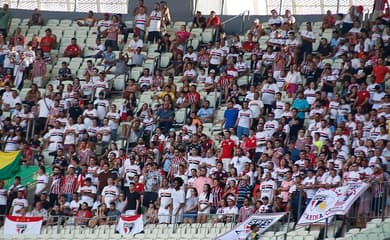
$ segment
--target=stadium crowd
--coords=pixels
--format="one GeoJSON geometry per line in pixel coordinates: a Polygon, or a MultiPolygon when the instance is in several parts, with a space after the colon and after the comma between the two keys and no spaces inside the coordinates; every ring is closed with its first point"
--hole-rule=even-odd
{"type": "MultiPolygon", "coordinates": [[[[237,33],[231,37],[213,10],[208,17],[197,11],[190,30],[184,26],[171,37],[168,31],[175,17],[165,2],[156,3],[152,10],[146,8],[141,0],[133,13],[133,28],[127,28],[121,15],[104,14],[103,20],[95,19],[92,11],[84,18],[75,20],[80,27],[98,26],[96,46],[89,46],[95,53],[96,63],[90,60],[81,80],[76,76],[64,61],[53,83],[45,84],[46,65],[52,61],[50,53],[57,45],[56,37],[49,28],[41,39],[36,36],[29,42],[18,29],[15,33],[7,33],[7,24],[12,18],[10,10],[5,6],[0,14],[0,52],[2,99],[2,111],[12,113],[7,117],[2,116],[1,143],[3,151],[22,151],[22,165],[40,165],[34,189],[34,201],[28,201],[26,189],[17,175],[9,189],[4,189],[4,182],[0,182],[0,214],[43,216],[49,224],[63,224],[59,215],[73,217],[73,223],[93,226],[115,222],[116,216],[143,213],[148,223],[215,222],[245,221],[251,214],[290,211],[294,219],[320,188],[329,188],[360,181],[381,184],[389,179],[390,153],[389,131],[390,97],[386,83],[390,70],[386,65],[390,50],[389,10],[371,21],[363,21],[361,9],[352,6],[348,13],[333,15],[329,10],[317,32],[313,32],[313,22],[300,27],[288,9],[283,16],[273,9],[268,22],[262,23],[256,19],[243,40],[237,33]],[[116,105],[111,102],[117,95],[111,91],[108,73],[119,75],[129,72],[149,58],[141,53],[152,43],[157,43],[157,53],[173,53],[168,68],[153,70],[146,68],[138,79],[129,78],[121,97],[124,104],[116,105]],[[193,29],[215,29],[212,40],[194,49],[190,39],[198,37],[193,29]],[[34,82],[23,100],[17,94],[27,81],[34,82]],[[187,117],[181,127],[175,121],[175,113],[185,111],[187,117]],[[201,98],[219,92],[221,101],[214,103],[201,98]],[[153,91],[151,100],[140,105],[139,96],[153,91]],[[33,118],[37,125],[30,139],[25,138],[33,118]],[[53,167],[53,176],[47,176],[44,165],[53,167]],[[247,84],[237,84],[243,76],[250,76],[247,84]],[[63,81],[74,81],[65,87],[63,81]],[[204,129],[212,124],[213,131],[204,129]],[[42,87],[47,90],[43,93],[37,90],[42,87]],[[118,148],[121,139],[125,144],[118,148]]],[[[383,201],[384,194],[365,194],[360,202],[359,213],[364,216],[370,213],[372,200],[383,201]]],[[[75,38],[62,54],[67,57],[85,57],[75,38]]],[[[37,9],[29,21],[30,25],[43,24],[44,20],[37,9]]]]}

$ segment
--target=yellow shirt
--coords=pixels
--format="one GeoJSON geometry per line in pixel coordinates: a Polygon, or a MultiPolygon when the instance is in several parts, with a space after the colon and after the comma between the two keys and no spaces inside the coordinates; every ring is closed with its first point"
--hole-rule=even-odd
{"type": "Polygon", "coordinates": [[[159,94],[159,98],[163,98],[164,96],[168,94],[171,98],[172,102],[175,102],[175,96],[174,92],[169,92],[163,91],[159,94]]]}

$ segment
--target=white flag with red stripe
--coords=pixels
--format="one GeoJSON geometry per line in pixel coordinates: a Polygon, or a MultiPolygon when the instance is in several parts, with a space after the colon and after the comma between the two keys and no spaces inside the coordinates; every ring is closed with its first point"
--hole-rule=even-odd
{"type": "Polygon", "coordinates": [[[4,235],[39,235],[40,233],[43,221],[43,217],[30,217],[14,216],[6,215],[4,226],[4,235]]]}
{"type": "Polygon", "coordinates": [[[117,229],[121,235],[134,235],[143,231],[144,230],[143,217],[141,214],[137,214],[139,215],[131,216],[121,216],[118,224],[117,229]]]}

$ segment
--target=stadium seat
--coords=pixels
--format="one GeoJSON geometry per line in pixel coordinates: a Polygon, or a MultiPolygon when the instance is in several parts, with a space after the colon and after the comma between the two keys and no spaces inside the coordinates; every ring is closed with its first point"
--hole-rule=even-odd
{"type": "Polygon", "coordinates": [[[168,67],[170,62],[171,56],[169,56],[169,55],[165,53],[161,55],[160,58],[160,68],[164,68],[163,69],[168,67]]]}
{"type": "Polygon", "coordinates": [[[200,42],[200,38],[194,38],[191,40],[191,44],[190,45],[194,48],[192,49],[197,50],[199,46],[200,42]]]}
{"type": "MultiPolygon", "coordinates": [[[[184,124],[186,116],[186,111],[183,107],[183,109],[180,109],[175,112],[175,122],[177,126],[182,126],[184,124]]],[[[196,228],[190,228],[191,230],[189,231],[192,231],[196,228]]]]}
{"type": "Polygon", "coordinates": [[[119,91],[123,91],[125,88],[125,75],[118,75],[120,76],[116,76],[112,81],[113,85],[112,85],[114,90],[119,91]]]}
{"type": "Polygon", "coordinates": [[[143,72],[143,68],[141,67],[134,67],[131,71],[130,78],[135,79],[137,82],[139,78],[140,77],[142,72],[143,72]]]}
{"type": "Polygon", "coordinates": [[[72,22],[72,20],[68,19],[63,19],[60,21],[60,25],[63,26],[70,26],[72,22]]]}
{"type": "Polygon", "coordinates": [[[201,28],[192,28],[190,32],[200,37],[203,31],[203,29],[201,28]]]}
{"type": "Polygon", "coordinates": [[[214,34],[212,29],[205,29],[203,33],[202,34],[201,38],[203,43],[207,43],[212,41],[213,39],[213,34],[214,34]]]}
{"type": "Polygon", "coordinates": [[[48,19],[47,24],[48,25],[54,26],[58,26],[60,22],[59,19],[48,19]]]}

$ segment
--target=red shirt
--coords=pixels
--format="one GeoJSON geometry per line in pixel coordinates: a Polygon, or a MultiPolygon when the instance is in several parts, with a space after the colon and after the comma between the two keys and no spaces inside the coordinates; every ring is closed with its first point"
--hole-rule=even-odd
{"type": "Polygon", "coordinates": [[[41,48],[43,52],[50,52],[55,42],[53,41],[55,41],[53,37],[49,36],[44,36],[41,40],[41,48]]]}
{"type": "Polygon", "coordinates": [[[191,33],[189,32],[183,31],[179,31],[181,32],[176,32],[176,36],[179,40],[181,44],[182,43],[186,42],[186,40],[190,37],[191,33]]]}
{"type": "Polygon", "coordinates": [[[190,92],[188,93],[187,93],[185,97],[188,102],[193,103],[198,103],[200,100],[200,94],[197,92],[190,92]]]}
{"type": "Polygon", "coordinates": [[[230,139],[226,139],[222,141],[221,146],[221,158],[233,158],[233,152],[235,145],[234,141],[230,139]]]}
{"type": "Polygon", "coordinates": [[[387,73],[389,73],[390,71],[386,66],[382,65],[376,65],[375,67],[374,65],[373,71],[375,78],[375,83],[380,84],[382,84],[387,73]]]}
{"type": "Polygon", "coordinates": [[[216,17],[210,18],[211,17],[207,18],[206,25],[210,27],[214,27],[220,25],[221,23],[221,21],[219,17],[218,16],[214,16],[216,17]]]}
{"type": "Polygon", "coordinates": [[[70,45],[66,47],[65,52],[66,54],[67,52],[67,56],[72,57],[77,57],[81,55],[81,48],[77,45],[70,45]]]}
{"type": "Polygon", "coordinates": [[[144,184],[142,183],[137,183],[135,186],[135,191],[139,193],[139,194],[143,194],[144,190],[144,184]]]}
{"type": "Polygon", "coordinates": [[[248,137],[245,143],[245,145],[248,150],[253,149],[256,147],[256,138],[255,136],[251,136],[249,137],[248,137]]]}
{"type": "Polygon", "coordinates": [[[247,41],[243,42],[242,46],[242,50],[249,52],[251,52],[255,47],[256,46],[255,42],[251,41],[247,41]]]}
{"type": "Polygon", "coordinates": [[[370,98],[370,93],[366,90],[361,90],[363,91],[359,91],[357,95],[356,103],[358,106],[362,104],[365,100],[370,98]]]}

